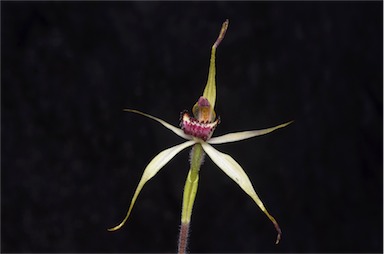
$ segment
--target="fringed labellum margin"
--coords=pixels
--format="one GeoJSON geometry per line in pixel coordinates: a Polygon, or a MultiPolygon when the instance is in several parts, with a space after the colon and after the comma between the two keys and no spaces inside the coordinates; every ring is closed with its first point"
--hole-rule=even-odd
{"type": "Polygon", "coordinates": [[[205,97],[200,97],[200,98],[193,108],[193,112],[195,117],[191,117],[187,111],[181,112],[180,121],[181,119],[180,126],[184,133],[203,140],[203,141],[207,141],[212,135],[215,129],[220,122],[220,116],[214,121],[211,120],[215,117],[215,114],[211,107],[209,102],[205,97]]]}

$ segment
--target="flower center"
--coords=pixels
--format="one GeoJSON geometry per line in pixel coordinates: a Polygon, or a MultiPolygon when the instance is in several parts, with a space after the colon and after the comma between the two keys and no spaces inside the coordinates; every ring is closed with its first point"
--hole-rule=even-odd
{"type": "Polygon", "coordinates": [[[220,122],[220,118],[217,118],[214,122],[213,120],[215,117],[215,112],[213,111],[209,102],[206,98],[200,97],[198,101],[193,108],[193,112],[195,117],[191,117],[187,111],[183,111],[181,114],[181,121],[180,125],[185,134],[193,136],[201,139],[205,141],[209,139],[212,135],[214,130],[220,122]]]}

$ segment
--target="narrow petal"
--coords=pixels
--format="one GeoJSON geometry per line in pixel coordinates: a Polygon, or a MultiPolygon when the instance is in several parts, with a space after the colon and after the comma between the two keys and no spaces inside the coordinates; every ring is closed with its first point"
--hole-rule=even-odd
{"type": "Polygon", "coordinates": [[[221,169],[242,188],[255,202],[259,207],[267,216],[273,223],[278,233],[276,244],[280,241],[281,231],[279,226],[275,219],[270,215],[262,202],[256,193],[247,175],[239,164],[230,156],[226,154],[220,152],[207,143],[201,143],[204,150],[216,165],[221,169]]]}
{"type": "Polygon", "coordinates": [[[269,133],[277,129],[282,128],[288,125],[294,121],[291,121],[277,126],[265,129],[259,130],[246,131],[233,133],[227,134],[209,139],[207,142],[211,144],[221,144],[226,143],[239,141],[243,140],[262,135],[269,133]]]}
{"type": "Polygon", "coordinates": [[[184,149],[196,143],[195,141],[188,141],[183,143],[167,149],[161,152],[156,156],[150,162],[145,169],[141,179],[137,187],[131,202],[130,206],[126,215],[123,221],[118,225],[112,228],[108,229],[110,231],[114,231],[122,227],[128,218],[130,214],[136,200],[141,190],[147,181],[148,181],[159,172],[159,170],[173,158],[177,154],[184,149]]]}
{"type": "Polygon", "coordinates": [[[190,136],[185,134],[181,129],[170,124],[158,118],[142,112],[137,110],[129,109],[124,109],[124,111],[129,112],[136,113],[145,116],[154,120],[158,122],[168,129],[175,133],[177,135],[187,140],[191,140],[193,138],[190,136]]]}

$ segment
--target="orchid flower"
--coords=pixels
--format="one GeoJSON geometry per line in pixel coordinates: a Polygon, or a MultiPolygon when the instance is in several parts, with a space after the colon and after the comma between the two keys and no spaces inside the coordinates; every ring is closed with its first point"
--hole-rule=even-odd
{"type": "Polygon", "coordinates": [[[221,144],[239,141],[266,134],[278,129],[286,126],[292,122],[288,122],[277,126],[265,129],[237,132],[215,137],[211,137],[220,120],[216,115],[214,109],[216,97],[215,71],[215,59],[216,49],[224,37],[230,21],[226,20],[223,24],[217,40],[212,46],[211,53],[208,80],[202,95],[192,109],[193,117],[186,111],[181,112],[180,123],[181,128],[176,127],[154,116],[132,109],[124,109],[124,111],[139,114],[154,120],[187,141],[164,150],[154,157],[146,167],[134,194],[130,205],[125,217],[120,224],[107,230],[114,231],[121,228],[125,223],[131,213],[132,209],[139,194],[146,182],[156,175],[168,162],[180,152],[188,147],[193,146],[190,155],[190,169],[185,183],[182,206],[181,225],[179,240],[179,253],[186,253],[189,228],[193,205],[197,190],[200,168],[206,153],[218,167],[241,187],[254,201],[272,222],[277,230],[277,235],[276,244],[280,241],[281,235],[281,231],[277,222],[274,218],[267,210],[255,191],[249,178],[241,166],[229,155],[216,150],[212,145],[215,144],[221,144]]]}

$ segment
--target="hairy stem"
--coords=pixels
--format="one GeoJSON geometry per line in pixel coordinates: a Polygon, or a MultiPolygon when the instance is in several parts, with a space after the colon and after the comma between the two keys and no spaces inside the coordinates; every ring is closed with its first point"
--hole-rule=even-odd
{"type": "Polygon", "coordinates": [[[179,254],[186,253],[187,248],[188,244],[189,227],[189,223],[182,223],[180,229],[179,239],[178,246],[178,252],[179,254]]]}
{"type": "Polygon", "coordinates": [[[182,211],[180,232],[178,246],[178,254],[187,252],[190,221],[194,202],[197,191],[200,167],[203,161],[205,155],[203,150],[201,144],[198,143],[193,146],[190,156],[190,162],[191,166],[187,177],[184,189],[182,211]]]}

